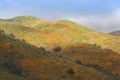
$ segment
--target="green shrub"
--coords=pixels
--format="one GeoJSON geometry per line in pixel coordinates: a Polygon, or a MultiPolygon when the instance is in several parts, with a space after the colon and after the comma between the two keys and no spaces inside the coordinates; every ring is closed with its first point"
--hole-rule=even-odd
{"type": "Polygon", "coordinates": [[[53,48],[55,49],[53,50],[57,52],[62,50],[62,48],[61,47],[60,47],[53,48]]]}
{"type": "Polygon", "coordinates": [[[75,72],[72,68],[68,70],[67,69],[67,73],[71,74],[72,75],[76,74],[75,73],[75,72]]]}
{"type": "Polygon", "coordinates": [[[12,34],[9,35],[13,38],[14,38],[16,37],[12,34]]]}
{"type": "Polygon", "coordinates": [[[101,48],[102,47],[96,44],[93,44],[93,46],[97,48],[101,48]]]}
{"type": "Polygon", "coordinates": [[[82,63],[80,60],[76,60],[77,65],[78,64],[82,64],[82,63]]]}
{"type": "Polygon", "coordinates": [[[0,34],[3,34],[5,32],[2,30],[0,30],[0,34]]]}

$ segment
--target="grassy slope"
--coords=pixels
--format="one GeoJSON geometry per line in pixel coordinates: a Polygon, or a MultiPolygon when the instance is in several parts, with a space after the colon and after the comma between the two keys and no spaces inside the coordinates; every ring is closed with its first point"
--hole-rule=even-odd
{"type": "MultiPolygon", "coordinates": [[[[85,43],[80,43],[82,44],[74,44],[68,47],[63,49],[59,52],[56,52],[56,54],[57,54],[65,58],[66,58],[70,59],[74,61],[78,60],[82,62],[80,63],[88,66],[91,67],[92,67],[105,73],[111,75],[118,77],[120,80],[120,70],[119,72],[120,66],[120,55],[110,50],[106,49],[102,49],[98,46],[95,47],[95,45],[92,45],[92,46],[85,43]]],[[[54,50],[53,51],[54,53],[54,50]]]]}
{"type": "Polygon", "coordinates": [[[34,17],[29,17],[21,16],[23,17],[18,17],[7,20],[0,20],[0,29],[4,30],[7,34],[12,34],[17,37],[15,38],[22,39],[23,39],[29,43],[38,47],[42,46],[46,48],[46,49],[50,49],[57,46],[65,47],[71,44],[76,43],[85,42],[91,44],[97,44],[103,47],[103,48],[107,48],[119,53],[120,51],[120,37],[111,36],[107,34],[103,33],[97,32],[93,30],[81,25],[67,20],[63,20],[55,22],[49,22],[40,20],[34,17]]]}
{"type": "MultiPolygon", "coordinates": [[[[87,40],[86,43],[87,41],[87,43],[100,45],[101,47],[110,49],[116,52],[120,53],[120,47],[119,49],[120,45],[119,46],[120,42],[120,37],[111,36],[111,35],[103,33],[97,32],[93,30],[81,25],[70,21],[64,20],[60,21],[58,21],[64,24],[66,24],[73,27],[74,28],[75,28],[81,32],[82,32],[83,36],[85,36],[83,38],[84,40],[86,36],[87,40]]],[[[82,34],[80,33],[75,34],[77,35],[82,34]]],[[[77,37],[79,38],[80,37],[81,39],[81,36],[77,37]]]]}
{"type": "MultiPolygon", "coordinates": [[[[26,74],[35,78],[38,79],[47,80],[45,79],[54,80],[62,80],[60,79],[67,80],[81,80],[79,79],[88,80],[118,80],[115,77],[102,72],[91,67],[86,66],[81,64],[78,64],[73,61],[70,59],[66,58],[62,58],[49,52],[44,50],[45,49],[39,49],[35,47],[28,44],[29,43],[22,42],[18,40],[13,39],[10,37],[6,36],[2,34],[0,34],[0,55],[1,63],[4,63],[5,60],[10,61],[15,59],[14,61],[21,67],[22,71],[26,72],[26,74]],[[75,71],[71,72],[66,72],[70,69],[72,69],[75,71]],[[5,58],[4,55],[8,54],[8,58],[5,58]],[[14,55],[12,56],[10,57],[11,53],[12,55],[14,52],[14,55]],[[12,57],[14,58],[10,58],[12,57]]],[[[4,73],[0,74],[0,75],[4,77],[5,76],[4,73]]],[[[7,74],[9,74],[10,73],[5,73],[7,74]]],[[[10,63],[9,61],[9,65],[10,65],[10,63]]],[[[10,77],[11,79],[11,76],[10,77]]]]}
{"type": "Polygon", "coordinates": [[[14,18],[8,19],[0,19],[1,22],[6,22],[13,23],[17,23],[17,24],[26,26],[33,27],[37,26],[44,22],[44,21],[32,16],[19,16],[14,18]]]}

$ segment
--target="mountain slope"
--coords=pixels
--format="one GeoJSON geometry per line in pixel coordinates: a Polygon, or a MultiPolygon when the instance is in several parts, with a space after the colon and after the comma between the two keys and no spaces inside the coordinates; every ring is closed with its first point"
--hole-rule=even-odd
{"type": "Polygon", "coordinates": [[[64,58],[67,58],[72,60],[79,64],[82,64],[96,69],[103,72],[104,73],[105,73],[109,75],[113,75],[119,78],[120,80],[120,70],[119,72],[120,66],[120,55],[108,49],[103,49],[99,46],[95,45],[89,45],[85,43],[80,43],[82,44],[74,44],[66,48],[64,48],[60,51],[54,51],[53,49],[53,53],[54,52],[60,56],[64,58]]]}
{"type": "Polygon", "coordinates": [[[8,19],[0,19],[1,23],[2,22],[14,23],[15,25],[15,23],[20,25],[32,27],[35,27],[39,25],[44,22],[44,21],[32,16],[19,16],[14,18],[8,19]]]}
{"type": "MultiPolygon", "coordinates": [[[[0,35],[0,59],[1,65],[2,65],[12,73],[12,74],[17,75],[22,75],[26,77],[32,76],[33,80],[40,80],[38,79],[47,80],[45,79],[54,80],[62,80],[60,79],[67,80],[81,80],[79,79],[90,80],[88,79],[93,80],[118,80],[116,76],[110,75],[109,75],[98,70],[92,67],[88,67],[88,66],[82,64],[78,64],[76,63],[72,60],[67,58],[63,58],[47,51],[43,48],[37,48],[23,41],[17,40],[3,34],[5,33],[1,32],[0,35]]],[[[115,66],[117,61],[113,59],[114,64],[115,66]]],[[[114,54],[112,51],[110,54],[114,54]]],[[[116,57],[118,56],[116,53],[116,57]]],[[[119,62],[119,60],[117,57],[116,60],[117,58],[119,62]]],[[[111,67],[113,66],[111,65],[110,65],[111,67]]],[[[117,70],[117,65],[116,68],[117,70]]],[[[0,75],[2,75],[1,73],[0,75]]],[[[29,78],[28,80],[30,80],[29,78]]],[[[85,48],[86,50],[86,47],[85,48]]]]}
{"type": "MultiPolygon", "coordinates": [[[[120,44],[120,37],[117,37],[113,36],[103,33],[101,33],[84,26],[71,21],[66,20],[62,20],[54,22],[43,21],[43,22],[38,25],[31,28],[31,26],[29,26],[23,25],[28,23],[24,22],[24,21],[24,17],[19,17],[16,19],[21,20],[25,23],[23,24],[16,20],[18,22],[14,22],[14,21],[12,23],[7,21],[8,22],[4,21],[5,22],[0,21],[0,28],[2,31],[3,29],[6,34],[14,35],[16,38],[27,41],[29,43],[38,47],[44,47],[48,50],[54,49],[53,48],[58,46],[65,47],[75,43],[82,43],[80,42],[91,44],[95,44],[99,45],[103,48],[107,48],[119,53],[120,53],[120,45],[117,44],[120,44]],[[17,24],[20,23],[22,24],[17,24]]],[[[30,22],[30,24],[35,25],[37,24],[33,23],[30,22]]],[[[29,22],[29,20],[25,18],[25,20],[29,22]]],[[[31,21],[33,20],[30,19],[30,20],[31,21]]],[[[14,18],[12,19],[14,20],[14,18]]],[[[37,21],[39,21],[38,19],[37,21]]],[[[34,22],[34,19],[33,21],[34,22]]]]}
{"type": "Polygon", "coordinates": [[[109,34],[116,36],[120,36],[120,30],[112,32],[109,34]]]}

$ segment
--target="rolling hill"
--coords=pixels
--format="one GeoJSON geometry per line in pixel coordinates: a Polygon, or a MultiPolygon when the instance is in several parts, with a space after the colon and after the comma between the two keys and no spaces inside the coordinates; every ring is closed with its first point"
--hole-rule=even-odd
{"type": "Polygon", "coordinates": [[[44,21],[42,20],[41,20],[35,17],[31,16],[19,16],[14,18],[8,19],[0,19],[1,22],[16,23],[17,23],[17,24],[31,27],[34,27],[42,23],[44,21]]]}
{"type": "Polygon", "coordinates": [[[67,20],[62,20],[54,22],[52,22],[41,20],[35,17],[29,16],[21,16],[10,19],[3,20],[2,18],[0,21],[0,30],[3,30],[7,35],[11,35],[17,38],[18,39],[23,40],[31,44],[36,46],[37,47],[43,47],[50,51],[52,49],[58,46],[63,47],[65,47],[75,43],[81,43],[95,44],[99,45],[103,48],[111,49],[112,50],[116,52],[120,53],[120,37],[112,36],[111,35],[99,32],[98,32],[87,27],[71,21],[67,20]]]}
{"type": "Polygon", "coordinates": [[[120,55],[110,50],[105,50],[95,45],[91,45],[84,43],[76,44],[72,44],[71,46],[64,48],[59,49],[59,48],[54,49],[52,52],[46,51],[43,47],[39,48],[35,47],[36,46],[31,45],[26,42],[22,40],[16,39],[15,37],[6,35],[3,31],[0,31],[0,65],[1,65],[0,69],[5,68],[6,72],[5,71],[1,72],[0,70],[0,79],[5,80],[9,80],[13,79],[20,80],[30,80],[73,80],[119,80],[120,78],[120,71],[119,73],[120,65],[120,55]]]}
{"type": "Polygon", "coordinates": [[[120,36],[120,30],[116,31],[114,31],[110,33],[111,35],[116,36],[120,36]]]}

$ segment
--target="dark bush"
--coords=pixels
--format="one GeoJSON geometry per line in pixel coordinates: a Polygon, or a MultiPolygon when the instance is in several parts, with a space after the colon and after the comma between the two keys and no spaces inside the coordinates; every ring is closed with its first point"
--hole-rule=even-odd
{"type": "Polygon", "coordinates": [[[62,48],[61,47],[60,47],[53,48],[55,49],[53,50],[57,52],[62,50],[62,48]]]}
{"type": "Polygon", "coordinates": [[[0,33],[3,34],[5,32],[2,30],[0,30],[0,33]]]}
{"type": "Polygon", "coordinates": [[[94,47],[98,46],[96,45],[98,44],[93,44],[94,47]]]}
{"type": "Polygon", "coordinates": [[[26,43],[26,42],[23,38],[21,41],[25,43],[26,43]]]}
{"type": "Polygon", "coordinates": [[[67,73],[71,74],[71,75],[75,74],[75,72],[72,68],[68,70],[67,69],[67,73]]]}
{"type": "Polygon", "coordinates": [[[97,48],[101,48],[102,47],[96,44],[93,44],[93,46],[97,48]]]}
{"type": "Polygon", "coordinates": [[[14,38],[16,37],[12,34],[9,35],[13,38],[14,38]]]}
{"type": "Polygon", "coordinates": [[[80,60],[76,60],[77,65],[78,64],[82,64],[82,63],[80,60]]]}
{"type": "Polygon", "coordinates": [[[43,47],[38,48],[43,51],[45,51],[45,48],[43,47]]]}

